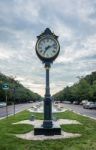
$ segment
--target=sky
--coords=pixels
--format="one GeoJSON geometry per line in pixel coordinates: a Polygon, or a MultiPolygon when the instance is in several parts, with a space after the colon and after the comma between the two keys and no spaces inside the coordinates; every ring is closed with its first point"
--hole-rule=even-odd
{"type": "Polygon", "coordinates": [[[96,0],[53,0],[0,0],[0,72],[8,76],[13,77],[21,83],[26,87],[33,91],[42,95],[42,97],[45,93],[45,70],[44,66],[37,56],[35,50],[35,45],[37,40],[37,36],[43,32],[46,28],[50,28],[52,32],[59,36],[60,49],[60,53],[58,57],[51,66],[50,71],[50,83],[51,95],[61,90],[66,86],[70,86],[78,81],[78,76],[84,76],[91,73],[91,72],[96,71],[96,0]]]}

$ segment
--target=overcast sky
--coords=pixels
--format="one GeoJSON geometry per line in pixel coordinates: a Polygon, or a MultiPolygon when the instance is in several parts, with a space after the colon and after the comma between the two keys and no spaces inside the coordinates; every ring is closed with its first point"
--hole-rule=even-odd
{"type": "Polygon", "coordinates": [[[45,30],[48,26],[55,34],[59,36],[60,47],[61,47],[59,56],[55,61],[51,67],[50,73],[51,91],[52,94],[62,89],[66,86],[69,85],[69,86],[78,81],[77,76],[84,76],[91,73],[92,71],[96,71],[96,0],[0,0],[0,72],[4,73],[5,75],[12,76],[16,77],[23,85],[29,88],[33,91],[38,93],[44,96],[45,84],[45,71],[44,66],[41,62],[36,55],[35,50],[36,36],[45,30]]]}

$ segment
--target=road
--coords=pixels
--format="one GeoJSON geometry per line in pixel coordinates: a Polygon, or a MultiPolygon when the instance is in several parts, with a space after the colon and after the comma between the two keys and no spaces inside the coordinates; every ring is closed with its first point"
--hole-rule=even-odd
{"type": "MultiPolygon", "coordinates": [[[[88,115],[86,116],[92,117],[96,119],[96,110],[84,109],[83,108],[81,105],[68,104],[64,104],[64,107],[68,109],[70,109],[74,111],[83,115],[88,115]]],[[[32,103],[28,103],[26,104],[20,104],[16,105],[16,110],[15,108],[16,112],[19,112],[29,108],[33,105],[32,103]]],[[[6,107],[2,107],[4,108],[0,108],[0,118],[6,116],[6,107]]],[[[8,106],[8,113],[9,115],[14,113],[14,107],[12,106],[8,106]]]]}
{"type": "MultiPolygon", "coordinates": [[[[25,104],[21,104],[15,105],[15,112],[19,112],[29,108],[32,106],[32,103],[29,103],[25,104]]],[[[7,116],[6,115],[6,107],[2,107],[1,109],[0,107],[0,118],[3,117],[7,116]]],[[[14,112],[14,106],[12,105],[10,106],[8,106],[8,115],[15,113],[14,112]]]]}
{"type": "Polygon", "coordinates": [[[71,109],[77,113],[79,113],[83,115],[84,115],[95,118],[96,120],[96,109],[90,110],[92,109],[84,109],[82,105],[66,104],[64,104],[64,107],[68,109],[71,109]]]}

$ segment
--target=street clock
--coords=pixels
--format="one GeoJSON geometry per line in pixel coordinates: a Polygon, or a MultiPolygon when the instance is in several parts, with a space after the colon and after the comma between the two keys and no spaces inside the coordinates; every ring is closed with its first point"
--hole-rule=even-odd
{"type": "Polygon", "coordinates": [[[60,46],[58,40],[58,35],[57,37],[54,33],[53,34],[49,28],[46,28],[44,32],[38,36],[37,35],[37,40],[35,48],[37,56],[38,56],[41,61],[45,64],[46,74],[46,86],[45,90],[44,107],[44,118],[43,123],[39,125],[40,126],[34,128],[34,135],[60,135],[61,133],[61,127],[57,126],[55,126],[52,115],[52,98],[50,92],[50,83],[49,72],[51,64],[57,57],[60,51],[60,46]]]}
{"type": "Polygon", "coordinates": [[[60,46],[58,40],[58,36],[57,36],[51,32],[52,31],[48,28],[46,28],[46,29],[41,35],[36,38],[38,38],[35,49],[36,49],[36,53],[40,60],[42,60],[44,62],[53,62],[56,58],[58,55],[60,50],[60,46]]]}

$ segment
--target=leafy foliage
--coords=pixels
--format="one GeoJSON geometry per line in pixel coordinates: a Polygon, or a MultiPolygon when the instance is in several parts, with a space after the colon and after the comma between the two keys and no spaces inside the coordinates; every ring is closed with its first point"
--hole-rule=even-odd
{"type": "Polygon", "coordinates": [[[79,82],[74,84],[73,86],[69,87],[68,86],[61,91],[57,93],[54,95],[53,96],[55,100],[64,101],[64,100],[71,101],[71,102],[76,101],[80,102],[85,99],[93,101],[96,101],[96,72],[91,72],[93,73],[84,77],[80,77],[79,80],[79,82]]]}
{"type": "Polygon", "coordinates": [[[20,82],[15,80],[11,77],[6,76],[1,73],[0,74],[0,101],[5,101],[5,92],[2,88],[3,83],[7,83],[9,85],[9,89],[7,93],[8,97],[8,103],[11,104],[14,100],[15,97],[15,102],[17,103],[28,102],[33,101],[37,101],[41,99],[41,96],[36,93],[35,93],[30,90],[26,88],[21,84],[19,83],[20,82]]]}

